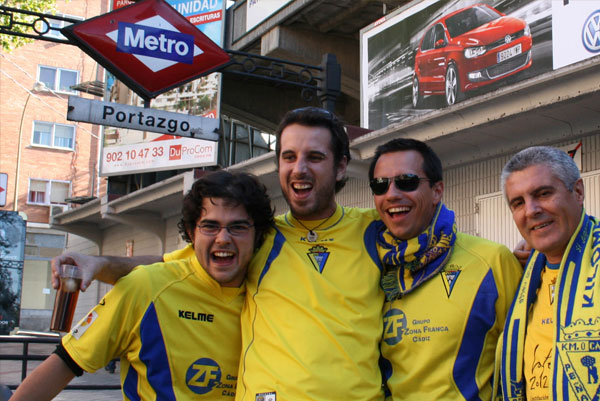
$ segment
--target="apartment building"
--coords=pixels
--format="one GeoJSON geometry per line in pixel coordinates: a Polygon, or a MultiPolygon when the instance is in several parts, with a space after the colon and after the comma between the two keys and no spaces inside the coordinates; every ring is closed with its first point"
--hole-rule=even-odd
{"type": "MultiPolygon", "coordinates": [[[[90,98],[95,96],[72,89],[76,85],[91,81],[102,80],[104,70],[75,46],[39,40],[8,52],[4,51],[0,54],[0,173],[6,174],[6,201],[0,210],[17,211],[26,219],[27,227],[25,258],[22,281],[21,328],[46,330],[55,296],[50,283],[50,259],[64,251],[67,233],[49,228],[51,216],[64,212],[76,203],[96,198],[103,183],[97,177],[100,128],[90,124],[71,122],[66,119],[68,97],[72,95],[90,98]]],[[[87,19],[108,11],[109,0],[69,1],[58,0],[56,5],[60,15],[77,19],[87,19]]],[[[63,38],[57,29],[65,25],[63,21],[50,19],[46,37],[63,38]]]]}

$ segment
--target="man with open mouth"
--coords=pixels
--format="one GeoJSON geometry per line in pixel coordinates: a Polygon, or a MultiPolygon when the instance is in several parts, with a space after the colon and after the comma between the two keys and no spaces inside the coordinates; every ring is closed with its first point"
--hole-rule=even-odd
{"type": "Polygon", "coordinates": [[[505,318],[522,273],[521,266],[511,252],[502,245],[457,231],[454,213],[442,203],[444,187],[441,162],[431,148],[423,142],[404,138],[392,140],[378,147],[369,169],[370,184],[377,210],[385,226],[379,230],[377,238],[379,255],[384,265],[384,271],[381,283],[387,297],[383,311],[384,330],[381,346],[383,375],[393,400],[491,400],[496,345],[503,328],[505,318]]]}
{"type": "Polygon", "coordinates": [[[62,340],[56,351],[28,376],[17,389],[11,400],[50,400],[76,376],[103,368],[112,358],[121,357],[121,379],[123,400],[231,400],[235,394],[241,342],[240,315],[245,296],[245,279],[248,265],[255,251],[262,243],[273,225],[273,212],[265,187],[254,177],[247,174],[220,171],[208,174],[196,181],[183,200],[182,217],[178,225],[181,234],[190,245],[187,257],[139,267],[118,281],[110,292],[62,340]]]}

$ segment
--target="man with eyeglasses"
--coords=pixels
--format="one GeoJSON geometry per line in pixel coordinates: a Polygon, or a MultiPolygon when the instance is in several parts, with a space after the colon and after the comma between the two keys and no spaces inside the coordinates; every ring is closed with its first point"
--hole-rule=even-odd
{"type": "Polygon", "coordinates": [[[369,170],[369,178],[376,208],[385,226],[377,233],[378,253],[385,267],[381,282],[386,298],[383,313],[384,329],[381,345],[383,375],[393,400],[491,400],[496,345],[521,275],[522,268],[511,252],[504,246],[457,231],[454,212],[445,207],[442,201],[444,187],[441,162],[431,148],[422,142],[410,139],[395,139],[377,148],[369,170]]]}
{"type": "Polygon", "coordinates": [[[249,262],[273,225],[273,212],[265,187],[249,174],[220,171],[208,174],[196,181],[183,200],[182,218],[177,226],[192,251],[188,258],[139,267],[118,281],[94,309],[65,336],[55,352],[30,374],[18,388],[11,400],[50,400],[64,388],[74,376],[100,369],[115,357],[121,357],[121,377],[123,398],[130,400],[232,400],[235,394],[241,347],[240,315],[245,296],[244,282],[249,262]]]}
{"type": "MultiPolygon", "coordinates": [[[[247,295],[241,318],[243,343],[236,397],[237,401],[341,400],[383,401],[381,372],[378,365],[380,340],[383,327],[381,312],[384,296],[380,287],[381,265],[376,253],[375,234],[379,219],[375,210],[340,207],[335,200],[335,195],[346,183],[346,167],[350,160],[349,141],[342,122],[334,114],[320,108],[308,107],[287,112],[277,130],[276,153],[280,185],[291,211],[275,219],[276,230],[270,234],[251,262],[246,283],[247,295]]],[[[52,262],[76,260],[91,266],[83,283],[88,284],[93,274],[100,270],[99,278],[112,283],[138,261],[134,259],[112,258],[103,259],[70,254],[52,262]]],[[[189,247],[164,256],[165,260],[185,257],[189,247]]]]}

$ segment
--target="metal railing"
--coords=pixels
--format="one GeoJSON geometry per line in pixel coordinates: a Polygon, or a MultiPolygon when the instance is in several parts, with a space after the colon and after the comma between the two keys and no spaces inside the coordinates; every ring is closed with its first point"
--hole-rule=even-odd
{"type": "MultiPolygon", "coordinates": [[[[30,354],[29,344],[57,344],[61,341],[59,336],[24,336],[20,335],[12,336],[0,335],[0,344],[15,343],[22,343],[22,352],[19,354],[0,354],[0,360],[17,361],[21,361],[21,382],[27,377],[28,361],[43,361],[51,354],[30,354]]],[[[64,390],[117,390],[121,389],[121,385],[85,385],[74,384],[65,386],[64,390]]],[[[16,389],[19,384],[1,383],[12,390],[16,389]]]]}

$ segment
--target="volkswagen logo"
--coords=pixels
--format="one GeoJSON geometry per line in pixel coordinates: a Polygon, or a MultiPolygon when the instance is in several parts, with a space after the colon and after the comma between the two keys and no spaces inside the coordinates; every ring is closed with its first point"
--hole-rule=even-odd
{"type": "Polygon", "coordinates": [[[600,53],[600,10],[596,10],[588,17],[583,26],[582,33],[582,39],[584,47],[591,53],[600,53]]]}
{"type": "Polygon", "coordinates": [[[511,42],[512,40],[512,39],[511,35],[506,35],[504,39],[505,39],[505,43],[507,44],[511,42]]]}

